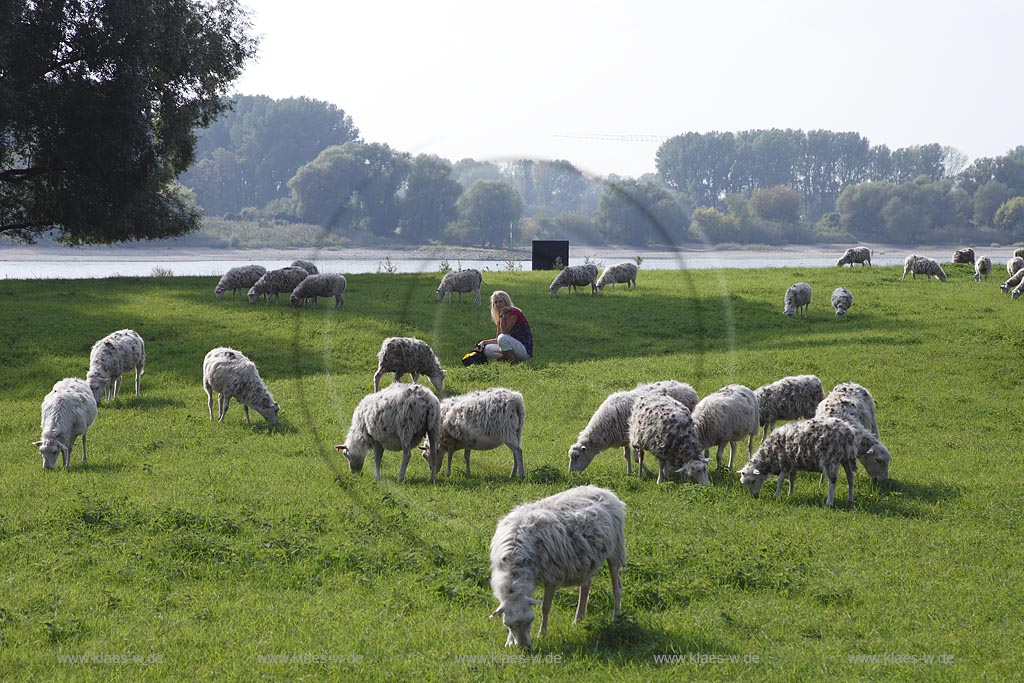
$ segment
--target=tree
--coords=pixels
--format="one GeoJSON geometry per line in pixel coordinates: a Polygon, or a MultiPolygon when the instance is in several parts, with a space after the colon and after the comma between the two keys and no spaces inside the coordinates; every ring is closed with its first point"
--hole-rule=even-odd
{"type": "Polygon", "coordinates": [[[995,213],[994,220],[994,226],[1009,233],[1016,239],[1020,239],[1024,238],[1024,196],[1016,196],[1002,204],[995,213]]]}
{"type": "Polygon", "coordinates": [[[400,222],[402,239],[407,242],[422,243],[431,238],[441,237],[446,226],[458,218],[457,202],[464,189],[452,176],[452,164],[446,160],[433,155],[420,154],[412,160],[406,182],[404,194],[400,202],[400,222]]]}
{"type": "Polygon", "coordinates": [[[645,247],[650,242],[672,245],[684,240],[689,223],[689,213],[668,190],[661,186],[628,178],[622,178],[609,181],[600,200],[597,216],[599,228],[607,241],[645,247]]]}
{"type": "Polygon", "coordinates": [[[522,199],[516,189],[504,181],[478,180],[458,198],[458,207],[461,221],[468,230],[468,236],[478,238],[481,247],[492,246],[497,247],[504,244],[509,234],[510,226],[522,217],[524,206],[522,199]]]}
{"type": "Polygon", "coordinates": [[[990,180],[979,186],[973,197],[974,210],[973,214],[974,222],[977,227],[985,227],[993,224],[994,215],[1001,205],[1014,196],[1013,190],[1006,184],[997,180],[990,180]]]}
{"type": "Polygon", "coordinates": [[[781,186],[777,186],[764,189],[758,189],[753,191],[750,198],[749,205],[760,218],[767,220],[793,224],[798,223],[800,219],[801,197],[799,193],[793,189],[781,186]]]}
{"type": "Polygon", "coordinates": [[[208,126],[223,109],[226,90],[255,52],[256,41],[246,33],[251,28],[241,0],[79,0],[72,2],[8,0],[0,8],[0,234],[28,241],[53,228],[66,244],[107,243],[177,236],[199,228],[200,213],[171,182],[194,161],[195,128],[208,126]]]}

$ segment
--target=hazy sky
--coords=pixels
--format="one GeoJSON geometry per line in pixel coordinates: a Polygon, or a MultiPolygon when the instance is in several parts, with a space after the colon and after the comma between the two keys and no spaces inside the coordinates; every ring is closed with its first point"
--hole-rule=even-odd
{"type": "Polygon", "coordinates": [[[279,98],[304,96],[333,103],[350,115],[366,141],[386,143],[400,151],[437,154],[454,162],[466,157],[495,161],[513,158],[566,159],[588,173],[637,176],[653,170],[658,142],[610,141],[563,136],[614,135],[672,136],[680,133],[775,128],[850,130],[891,148],[933,142],[958,148],[971,158],[1001,155],[1024,142],[1024,89],[1020,88],[1024,61],[1024,3],[1019,0],[902,0],[839,2],[832,0],[741,0],[592,2],[522,1],[515,3],[428,1],[243,0],[253,11],[254,32],[262,38],[258,56],[235,86],[239,93],[279,98]]]}

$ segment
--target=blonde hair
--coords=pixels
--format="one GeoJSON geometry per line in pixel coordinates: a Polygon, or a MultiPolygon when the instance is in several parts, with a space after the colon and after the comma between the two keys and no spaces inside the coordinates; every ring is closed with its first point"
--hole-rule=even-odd
{"type": "Polygon", "coordinates": [[[508,293],[501,290],[497,290],[492,293],[491,298],[491,317],[493,322],[497,324],[499,320],[499,314],[497,310],[497,304],[499,300],[505,302],[509,308],[514,306],[508,293]]]}

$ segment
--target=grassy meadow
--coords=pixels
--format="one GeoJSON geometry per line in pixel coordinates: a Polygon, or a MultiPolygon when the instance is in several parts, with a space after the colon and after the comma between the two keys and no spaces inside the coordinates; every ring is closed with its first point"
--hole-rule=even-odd
{"type": "Polygon", "coordinates": [[[1024,504],[1019,465],[1024,304],[998,292],[1001,273],[975,284],[967,266],[946,265],[950,281],[900,280],[901,268],[640,271],[639,290],[549,295],[550,272],[487,272],[483,294],[504,288],[532,322],[537,350],[528,364],[461,367],[460,356],[494,331],[485,306],[436,303],[437,274],[349,275],[345,309],[303,309],[215,299],[211,276],[0,282],[0,501],[0,680],[421,680],[425,681],[556,680],[997,680],[1019,672],[1024,504]],[[876,398],[881,436],[893,455],[888,488],[874,489],[859,468],[851,507],[841,476],[835,510],[823,507],[827,486],[803,472],[793,494],[772,502],[773,479],[755,501],[732,472],[712,470],[712,488],[627,478],[620,448],[604,452],[581,475],[567,473],[567,448],[608,393],[670,377],[691,383],[702,396],[728,383],[759,385],[802,372],[818,374],[827,390],[845,380],[864,384],[876,398]],[[403,485],[395,481],[401,454],[386,452],[382,481],[373,480],[372,457],[357,476],[332,446],[344,440],[354,405],[371,390],[380,341],[390,335],[417,336],[430,342],[448,371],[444,394],[500,385],[516,389],[526,398],[525,482],[508,480],[512,457],[506,448],[473,454],[471,478],[456,453],[452,476],[429,485],[427,464],[414,457],[403,485]],[[627,504],[627,546],[622,619],[613,625],[607,568],[595,578],[587,621],[573,626],[576,588],[558,591],[547,635],[539,638],[539,607],[532,654],[508,649],[489,585],[488,545],[497,520],[515,506],[587,482],[613,489],[627,504]],[[41,400],[57,379],[86,375],[91,344],[108,333],[130,326],[146,340],[147,366],[138,398],[130,376],[88,432],[89,464],[76,442],[70,470],[43,471],[37,448],[41,400]],[[279,427],[272,430],[253,410],[251,428],[234,401],[223,423],[210,422],[201,381],[203,356],[221,344],[249,355],[281,406],[279,427]],[[815,294],[806,320],[782,316],[783,292],[798,280],[810,283],[815,294]],[[853,291],[849,318],[836,320],[828,296],[840,284],[853,291]]]}

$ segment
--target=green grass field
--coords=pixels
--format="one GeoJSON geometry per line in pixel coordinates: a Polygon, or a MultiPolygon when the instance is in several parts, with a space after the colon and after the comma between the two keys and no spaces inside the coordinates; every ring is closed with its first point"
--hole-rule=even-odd
{"type": "Polygon", "coordinates": [[[287,308],[213,298],[214,277],[0,282],[0,453],[0,680],[651,680],[994,680],[1014,678],[1021,667],[1022,491],[1019,465],[1023,304],[997,291],[1001,275],[975,284],[967,266],[948,266],[949,282],[900,280],[900,268],[641,271],[638,290],[550,296],[550,273],[485,272],[484,294],[505,288],[530,318],[537,342],[535,357],[526,364],[461,367],[460,356],[493,331],[485,306],[437,304],[437,275],[351,275],[345,310],[287,308]],[[881,437],[893,454],[888,490],[874,490],[860,468],[851,507],[841,482],[835,510],[823,507],[826,489],[814,474],[800,474],[793,496],[751,498],[733,472],[712,472],[713,487],[628,479],[620,450],[605,451],[582,475],[567,474],[567,450],[605,395],[643,382],[672,377],[690,383],[703,395],[727,383],[761,384],[801,372],[818,374],[827,389],[846,380],[866,385],[877,401],[881,437]],[[427,464],[415,457],[404,484],[395,483],[400,453],[385,453],[383,480],[374,482],[371,463],[355,476],[332,445],[343,442],[354,405],[371,390],[380,341],[391,334],[427,339],[448,370],[445,394],[495,386],[517,389],[526,398],[525,482],[508,480],[512,457],[506,448],[473,454],[473,476],[466,478],[457,454],[453,476],[429,485],[427,464]],[[497,520],[515,506],[585,482],[612,488],[627,504],[628,564],[624,571],[623,619],[613,625],[607,568],[595,579],[587,621],[573,626],[576,589],[559,590],[546,637],[535,635],[533,653],[508,650],[489,585],[488,545],[497,520]],[[58,378],[85,375],[92,342],[127,326],[146,340],[147,366],[138,398],[126,374],[122,395],[101,409],[88,435],[89,463],[83,467],[79,439],[68,471],[44,472],[37,449],[41,400],[58,378]],[[201,382],[202,357],[219,344],[235,347],[253,359],[282,409],[275,431],[254,412],[251,428],[234,401],[223,423],[210,423],[201,382]],[[807,320],[782,316],[783,291],[797,280],[811,283],[815,294],[807,320]],[[827,299],[839,284],[855,293],[849,318],[837,321],[827,299]]]}

